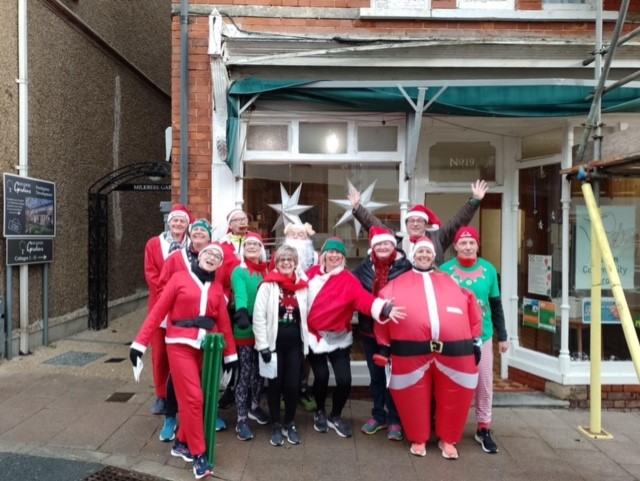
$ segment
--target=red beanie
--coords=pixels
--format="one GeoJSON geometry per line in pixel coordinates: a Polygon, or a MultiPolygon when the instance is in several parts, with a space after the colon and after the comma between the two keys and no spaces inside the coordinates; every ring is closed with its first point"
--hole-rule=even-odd
{"type": "Polygon", "coordinates": [[[471,238],[475,240],[479,245],[480,243],[479,236],[477,230],[472,226],[462,226],[457,232],[454,239],[454,243],[456,243],[462,238],[471,238]]]}

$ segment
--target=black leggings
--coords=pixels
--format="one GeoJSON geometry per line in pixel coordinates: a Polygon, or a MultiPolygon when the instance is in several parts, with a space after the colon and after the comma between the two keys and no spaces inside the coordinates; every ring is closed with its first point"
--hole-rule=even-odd
{"type": "Polygon", "coordinates": [[[283,423],[288,424],[294,420],[299,396],[301,373],[301,367],[303,356],[303,349],[299,324],[291,323],[279,323],[276,345],[278,376],[274,379],[269,379],[267,396],[271,423],[280,423],[280,400],[284,397],[285,410],[283,423]]]}
{"type": "Polygon", "coordinates": [[[343,348],[327,353],[317,354],[310,352],[308,357],[314,376],[313,390],[318,410],[326,411],[325,404],[328,390],[329,376],[329,367],[327,361],[331,362],[336,382],[336,387],[333,393],[331,416],[340,416],[345,405],[349,397],[352,382],[350,360],[350,353],[351,347],[343,348]]]}

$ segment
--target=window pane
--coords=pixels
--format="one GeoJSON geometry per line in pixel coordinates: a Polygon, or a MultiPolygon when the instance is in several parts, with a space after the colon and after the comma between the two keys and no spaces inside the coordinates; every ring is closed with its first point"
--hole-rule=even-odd
{"type": "Polygon", "coordinates": [[[347,152],[347,123],[313,123],[301,122],[299,125],[299,152],[310,154],[343,154],[347,152]]]}
{"type": "Polygon", "coordinates": [[[495,181],[496,175],[495,171],[496,157],[495,148],[489,142],[438,142],[429,149],[429,177],[431,182],[472,182],[479,178],[488,181],[495,181]]]}
{"type": "Polygon", "coordinates": [[[249,125],[247,135],[247,150],[252,151],[289,151],[288,125],[249,125]]]}
{"type": "Polygon", "coordinates": [[[370,126],[368,127],[358,127],[357,132],[358,139],[357,142],[359,152],[393,152],[397,151],[397,139],[398,135],[396,126],[370,126]]]}

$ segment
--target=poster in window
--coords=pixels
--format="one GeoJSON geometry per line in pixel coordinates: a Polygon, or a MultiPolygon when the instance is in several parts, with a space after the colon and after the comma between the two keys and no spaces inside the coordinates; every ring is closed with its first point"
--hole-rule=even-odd
{"type": "Polygon", "coordinates": [[[552,256],[546,255],[528,255],[528,285],[527,289],[529,293],[550,297],[551,295],[552,269],[552,256]]]}
{"type": "Polygon", "coordinates": [[[527,298],[523,298],[523,305],[522,309],[523,315],[523,319],[522,321],[524,326],[539,328],[539,317],[540,301],[533,299],[527,298]]]}
{"type": "MultiPolygon", "coordinates": [[[[623,289],[634,289],[635,258],[634,253],[636,225],[636,210],[634,206],[601,206],[603,224],[614,259],[616,267],[623,289]]],[[[592,265],[591,260],[591,222],[585,206],[576,206],[576,250],[575,273],[575,289],[590,289],[592,265]]],[[[602,268],[602,288],[610,289],[611,283],[603,263],[602,268]]]]}

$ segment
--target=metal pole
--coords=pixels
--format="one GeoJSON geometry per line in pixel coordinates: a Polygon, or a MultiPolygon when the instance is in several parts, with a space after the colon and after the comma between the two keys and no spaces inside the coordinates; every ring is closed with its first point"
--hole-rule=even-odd
{"type": "Polygon", "coordinates": [[[6,359],[11,360],[12,358],[12,332],[13,328],[12,313],[13,308],[12,303],[13,288],[12,287],[12,266],[7,266],[6,275],[6,287],[7,291],[6,302],[6,333],[7,331],[6,340],[6,359]]]}
{"type": "Polygon", "coordinates": [[[219,389],[223,351],[225,344],[222,334],[208,334],[203,342],[201,347],[204,353],[202,376],[201,382],[204,398],[204,427],[207,458],[212,467],[215,467],[215,445],[216,429],[215,429],[218,407],[219,389]]]}
{"type": "Polygon", "coordinates": [[[48,312],[48,301],[49,303],[48,294],[48,262],[43,265],[43,345],[48,347],[49,343],[49,334],[48,330],[49,326],[48,312]]]}

